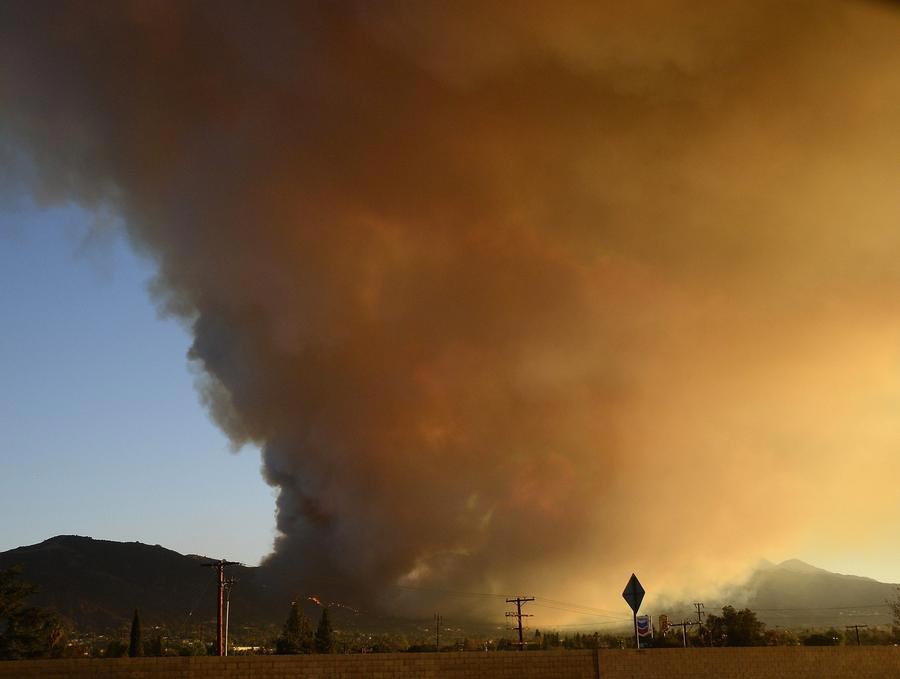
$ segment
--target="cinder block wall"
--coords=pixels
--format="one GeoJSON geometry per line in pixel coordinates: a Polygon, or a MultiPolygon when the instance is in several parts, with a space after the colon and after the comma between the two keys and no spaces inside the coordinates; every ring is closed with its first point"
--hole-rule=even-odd
{"type": "Polygon", "coordinates": [[[0,662],[0,679],[294,679],[431,679],[442,677],[481,679],[548,679],[558,677],[577,679],[647,679],[652,676],[673,679],[881,679],[900,678],[900,647],[774,647],[770,648],[628,650],[464,653],[339,655],[325,656],[256,656],[220,658],[200,657],[187,658],[87,659],[0,662]]]}
{"type": "Polygon", "coordinates": [[[173,679],[350,679],[429,679],[441,677],[472,677],[478,679],[538,679],[561,676],[577,679],[596,679],[596,655],[589,651],[554,652],[428,653],[405,653],[350,655],[264,656],[157,658],[80,659],[0,662],[0,679],[148,679],[152,678],[173,679]]]}
{"type": "Polygon", "coordinates": [[[712,679],[877,679],[900,678],[900,648],[885,646],[857,647],[790,647],[662,649],[639,651],[600,651],[599,662],[601,679],[646,679],[650,677],[664,677],[668,679],[688,679],[701,677],[712,679]]]}

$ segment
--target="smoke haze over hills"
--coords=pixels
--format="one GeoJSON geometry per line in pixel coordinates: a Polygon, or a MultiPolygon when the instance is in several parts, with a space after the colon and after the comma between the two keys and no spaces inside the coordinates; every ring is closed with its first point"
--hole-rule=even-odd
{"type": "Polygon", "coordinates": [[[69,201],[121,214],[133,244],[160,266],[154,288],[160,307],[191,327],[202,398],[235,445],[260,444],[265,478],[278,489],[278,537],[269,565],[289,579],[333,582],[359,599],[399,609],[412,605],[392,585],[505,593],[528,589],[599,605],[613,601],[631,572],[672,594],[735,574],[758,555],[802,541],[824,547],[879,541],[900,519],[897,446],[900,441],[900,207],[895,180],[900,147],[900,13],[879,2],[723,2],[551,3],[273,3],[263,12],[243,3],[4,3],[0,9],[0,140],[5,168],[46,204],[69,201]]]}
{"type": "MultiPolygon", "coordinates": [[[[35,604],[52,607],[82,632],[122,628],[129,624],[136,606],[148,624],[167,626],[172,632],[187,633],[194,625],[209,630],[215,621],[215,574],[197,566],[209,558],[183,555],[160,546],[102,540],[73,536],[57,536],[40,543],[0,553],[0,569],[21,565],[24,578],[38,587],[35,604]]],[[[705,611],[716,614],[723,605],[750,606],[768,625],[798,628],[839,626],[850,623],[891,625],[891,616],[886,601],[895,599],[896,586],[864,577],[836,574],[793,559],[780,564],[759,564],[745,581],[726,583],[719,599],[706,601],[705,611]]],[[[315,584],[304,583],[313,589],[281,589],[267,580],[266,568],[231,567],[230,573],[236,580],[231,596],[235,626],[280,627],[291,601],[301,601],[310,619],[318,618],[315,584]]],[[[340,628],[372,631],[408,629],[429,629],[430,614],[422,610],[410,618],[387,617],[371,610],[355,610],[324,598],[340,628]]],[[[504,598],[495,598],[487,605],[474,593],[455,592],[458,612],[449,623],[495,636],[505,630],[504,598]]],[[[614,631],[630,629],[631,619],[627,612],[581,610],[572,629],[614,631]]],[[[534,628],[546,629],[563,616],[566,603],[539,596],[528,605],[534,628]]],[[[659,601],[641,610],[654,616],[664,613],[672,619],[696,617],[696,611],[689,601],[659,601]]]]}

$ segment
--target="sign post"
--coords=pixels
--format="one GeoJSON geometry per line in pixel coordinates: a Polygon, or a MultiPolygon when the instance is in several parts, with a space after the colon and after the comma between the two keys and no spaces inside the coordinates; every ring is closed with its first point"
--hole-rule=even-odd
{"type": "Polygon", "coordinates": [[[632,574],[622,594],[622,595],[633,611],[635,640],[637,649],[640,649],[640,644],[637,620],[637,613],[645,594],[645,591],[635,574],[632,574]]]}

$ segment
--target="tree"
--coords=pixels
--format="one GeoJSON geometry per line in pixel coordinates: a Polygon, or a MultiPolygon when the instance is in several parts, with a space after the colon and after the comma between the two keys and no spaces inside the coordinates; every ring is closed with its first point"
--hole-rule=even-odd
{"type": "Polygon", "coordinates": [[[542,635],[541,648],[544,649],[560,647],[561,643],[560,637],[558,631],[549,632],[545,631],[542,635]]]}
{"type": "Polygon", "coordinates": [[[130,637],[128,652],[129,657],[138,657],[143,656],[143,649],[141,625],[139,611],[135,609],[131,626],[130,637]]]}
{"type": "Polygon", "coordinates": [[[787,629],[777,629],[765,631],[766,646],[796,646],[800,645],[800,640],[796,633],[787,629]]]}
{"type": "Polygon", "coordinates": [[[281,636],[276,641],[276,654],[292,654],[311,653],[313,646],[313,635],[310,622],[302,612],[296,602],[293,602],[281,636]]]}
{"type": "Polygon", "coordinates": [[[897,588],[896,592],[895,599],[887,602],[892,612],[892,631],[895,639],[900,640],[900,588],[897,588]]]}
{"type": "Polygon", "coordinates": [[[127,645],[123,642],[119,640],[111,640],[107,645],[104,652],[104,657],[115,658],[125,657],[127,655],[128,649],[127,645]]]}
{"type": "Polygon", "coordinates": [[[158,633],[150,640],[149,645],[149,652],[148,654],[155,657],[159,657],[164,655],[164,648],[162,635],[158,633]]]}
{"type": "Polygon", "coordinates": [[[315,648],[316,652],[325,654],[332,653],[334,648],[333,631],[329,617],[327,608],[323,608],[322,613],[315,635],[315,648]]]}
{"type": "Polygon", "coordinates": [[[837,631],[832,628],[823,632],[810,634],[810,635],[803,639],[803,645],[808,646],[835,646],[840,644],[840,638],[837,634],[837,631]]]}
{"type": "Polygon", "coordinates": [[[209,654],[206,645],[199,641],[192,641],[180,646],[177,650],[177,654],[180,656],[205,656],[209,654]]]}
{"type": "Polygon", "coordinates": [[[20,579],[21,569],[11,568],[0,572],[0,659],[22,659],[60,656],[65,647],[65,634],[63,626],[55,614],[48,610],[27,605],[27,598],[35,592],[36,588],[20,579]]]}
{"type": "Polygon", "coordinates": [[[756,646],[765,644],[765,624],[757,620],[756,614],[748,608],[737,610],[730,605],[722,608],[722,617],[711,614],[707,615],[706,623],[711,645],[718,646],[756,646]]]}

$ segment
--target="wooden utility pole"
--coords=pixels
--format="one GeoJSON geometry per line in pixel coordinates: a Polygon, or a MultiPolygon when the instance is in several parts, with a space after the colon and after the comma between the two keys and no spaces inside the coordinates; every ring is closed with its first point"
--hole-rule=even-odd
{"type": "Polygon", "coordinates": [[[856,625],[847,625],[846,628],[851,630],[851,628],[855,629],[857,645],[860,646],[859,628],[867,628],[867,624],[860,625],[856,625]]]}
{"type": "Polygon", "coordinates": [[[670,627],[681,627],[682,631],[683,641],[683,647],[687,648],[686,635],[686,628],[699,624],[697,622],[687,621],[683,619],[681,623],[670,623],[670,627]]]}
{"type": "Polygon", "coordinates": [[[704,604],[701,602],[695,602],[692,604],[697,610],[698,619],[697,617],[698,632],[701,643],[705,645],[704,635],[703,618],[702,610],[704,609],[704,604]]]}
{"type": "Polygon", "coordinates": [[[239,562],[233,562],[222,559],[211,563],[201,564],[201,566],[215,568],[217,573],[217,656],[224,656],[223,614],[224,602],[224,593],[226,585],[225,570],[226,566],[241,565],[239,562]]]}
{"type": "Polygon", "coordinates": [[[511,599],[507,597],[506,602],[509,603],[516,603],[518,609],[514,612],[507,612],[506,617],[513,617],[517,618],[517,625],[519,641],[518,640],[519,650],[524,650],[525,646],[522,619],[524,617],[533,617],[529,614],[522,614],[522,605],[527,602],[534,601],[534,597],[516,597],[511,599]]]}

